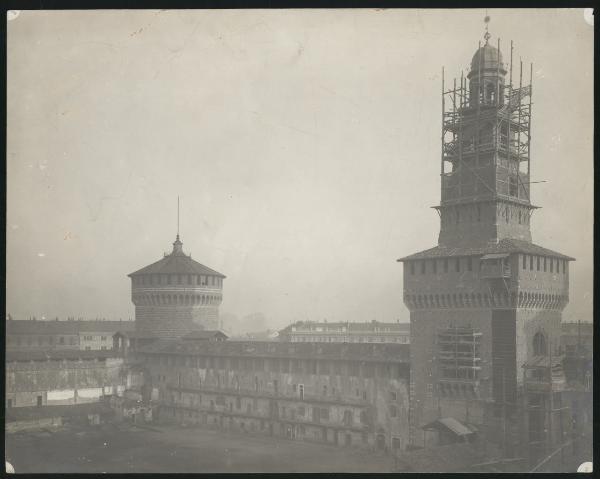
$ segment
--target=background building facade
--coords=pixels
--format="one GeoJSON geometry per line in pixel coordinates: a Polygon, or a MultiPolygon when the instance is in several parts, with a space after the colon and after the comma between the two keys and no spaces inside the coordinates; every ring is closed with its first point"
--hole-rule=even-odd
{"type": "Polygon", "coordinates": [[[59,350],[57,351],[8,351],[6,359],[6,409],[18,408],[74,405],[101,401],[104,396],[109,396],[124,390],[126,384],[121,374],[123,363],[122,358],[116,356],[110,351],[94,350],[59,350]]]}
{"type": "Polygon", "coordinates": [[[297,439],[382,450],[401,450],[408,444],[409,354],[408,345],[342,344],[297,344],[274,342],[238,341],[237,342],[185,341],[159,341],[138,351],[138,357],[143,358],[151,384],[148,388],[159,409],[153,415],[161,421],[196,424],[242,432],[252,432],[297,439]]]}
{"type": "Polygon", "coordinates": [[[74,350],[111,350],[113,345],[113,335],[118,331],[133,331],[135,327],[134,321],[89,321],[77,320],[59,321],[7,320],[6,325],[6,345],[7,351],[74,350]]]}
{"type": "Polygon", "coordinates": [[[410,323],[385,323],[376,321],[366,322],[326,322],[298,321],[288,326],[279,332],[278,340],[290,342],[317,342],[352,343],[391,343],[408,344],[410,340],[410,323]]]}

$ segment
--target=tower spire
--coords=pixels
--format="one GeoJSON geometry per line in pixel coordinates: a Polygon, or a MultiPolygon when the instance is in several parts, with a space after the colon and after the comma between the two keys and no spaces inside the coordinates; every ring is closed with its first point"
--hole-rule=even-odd
{"type": "Polygon", "coordinates": [[[173,250],[172,254],[183,254],[182,246],[182,242],[180,241],[179,232],[179,220],[180,214],[179,216],[180,211],[179,204],[179,195],[177,198],[177,234],[175,242],[173,244],[173,250]]]}

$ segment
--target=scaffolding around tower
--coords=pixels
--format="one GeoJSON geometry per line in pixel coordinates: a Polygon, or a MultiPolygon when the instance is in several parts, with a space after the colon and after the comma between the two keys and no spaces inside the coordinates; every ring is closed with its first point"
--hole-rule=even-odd
{"type": "MultiPolygon", "coordinates": [[[[491,199],[503,199],[519,203],[530,203],[530,158],[533,64],[530,64],[529,81],[526,85],[523,79],[523,62],[519,59],[518,79],[513,83],[513,46],[511,41],[510,63],[506,69],[500,57],[500,39],[498,39],[496,73],[491,72],[486,59],[478,61],[479,72],[470,72],[478,81],[469,83],[463,72],[459,79],[455,78],[449,88],[446,84],[445,75],[442,68],[442,120],[441,155],[442,198],[462,203],[467,197],[474,199],[468,184],[468,178],[474,178],[483,186],[482,195],[491,195],[491,199]],[[478,173],[480,167],[489,165],[490,160],[495,165],[515,165],[515,174],[509,176],[502,188],[491,184],[478,173]],[[479,127],[483,124],[492,124],[492,128],[484,131],[479,127]],[[507,84],[503,75],[508,72],[509,76],[507,84]],[[468,169],[469,175],[462,174],[468,169]],[[481,77],[483,72],[485,81],[481,77]]],[[[480,41],[478,53],[489,47],[487,43],[482,47],[480,41]]]]}

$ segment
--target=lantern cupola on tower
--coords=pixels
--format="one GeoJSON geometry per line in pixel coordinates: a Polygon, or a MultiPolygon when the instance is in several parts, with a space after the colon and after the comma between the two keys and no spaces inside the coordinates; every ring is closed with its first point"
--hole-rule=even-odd
{"type": "Polygon", "coordinates": [[[494,105],[503,104],[505,78],[507,71],[504,65],[502,55],[499,49],[488,43],[491,36],[486,30],[484,46],[480,44],[472,59],[469,73],[466,75],[469,80],[469,100],[470,106],[475,107],[479,104],[484,105],[494,105]]]}
{"type": "Polygon", "coordinates": [[[180,241],[179,234],[177,234],[175,242],[173,244],[173,249],[172,254],[175,255],[184,255],[184,253],[182,247],[183,243],[180,241]]]}

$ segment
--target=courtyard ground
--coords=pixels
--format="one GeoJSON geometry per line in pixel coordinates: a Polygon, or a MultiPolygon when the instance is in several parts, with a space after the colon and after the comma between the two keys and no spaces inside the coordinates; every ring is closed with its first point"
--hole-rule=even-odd
{"type": "Polygon", "coordinates": [[[14,467],[17,473],[154,473],[275,472],[391,472],[393,460],[388,456],[372,454],[353,449],[254,435],[243,435],[194,427],[168,426],[154,426],[150,429],[131,426],[102,425],[92,428],[6,434],[6,458],[14,467]]]}

